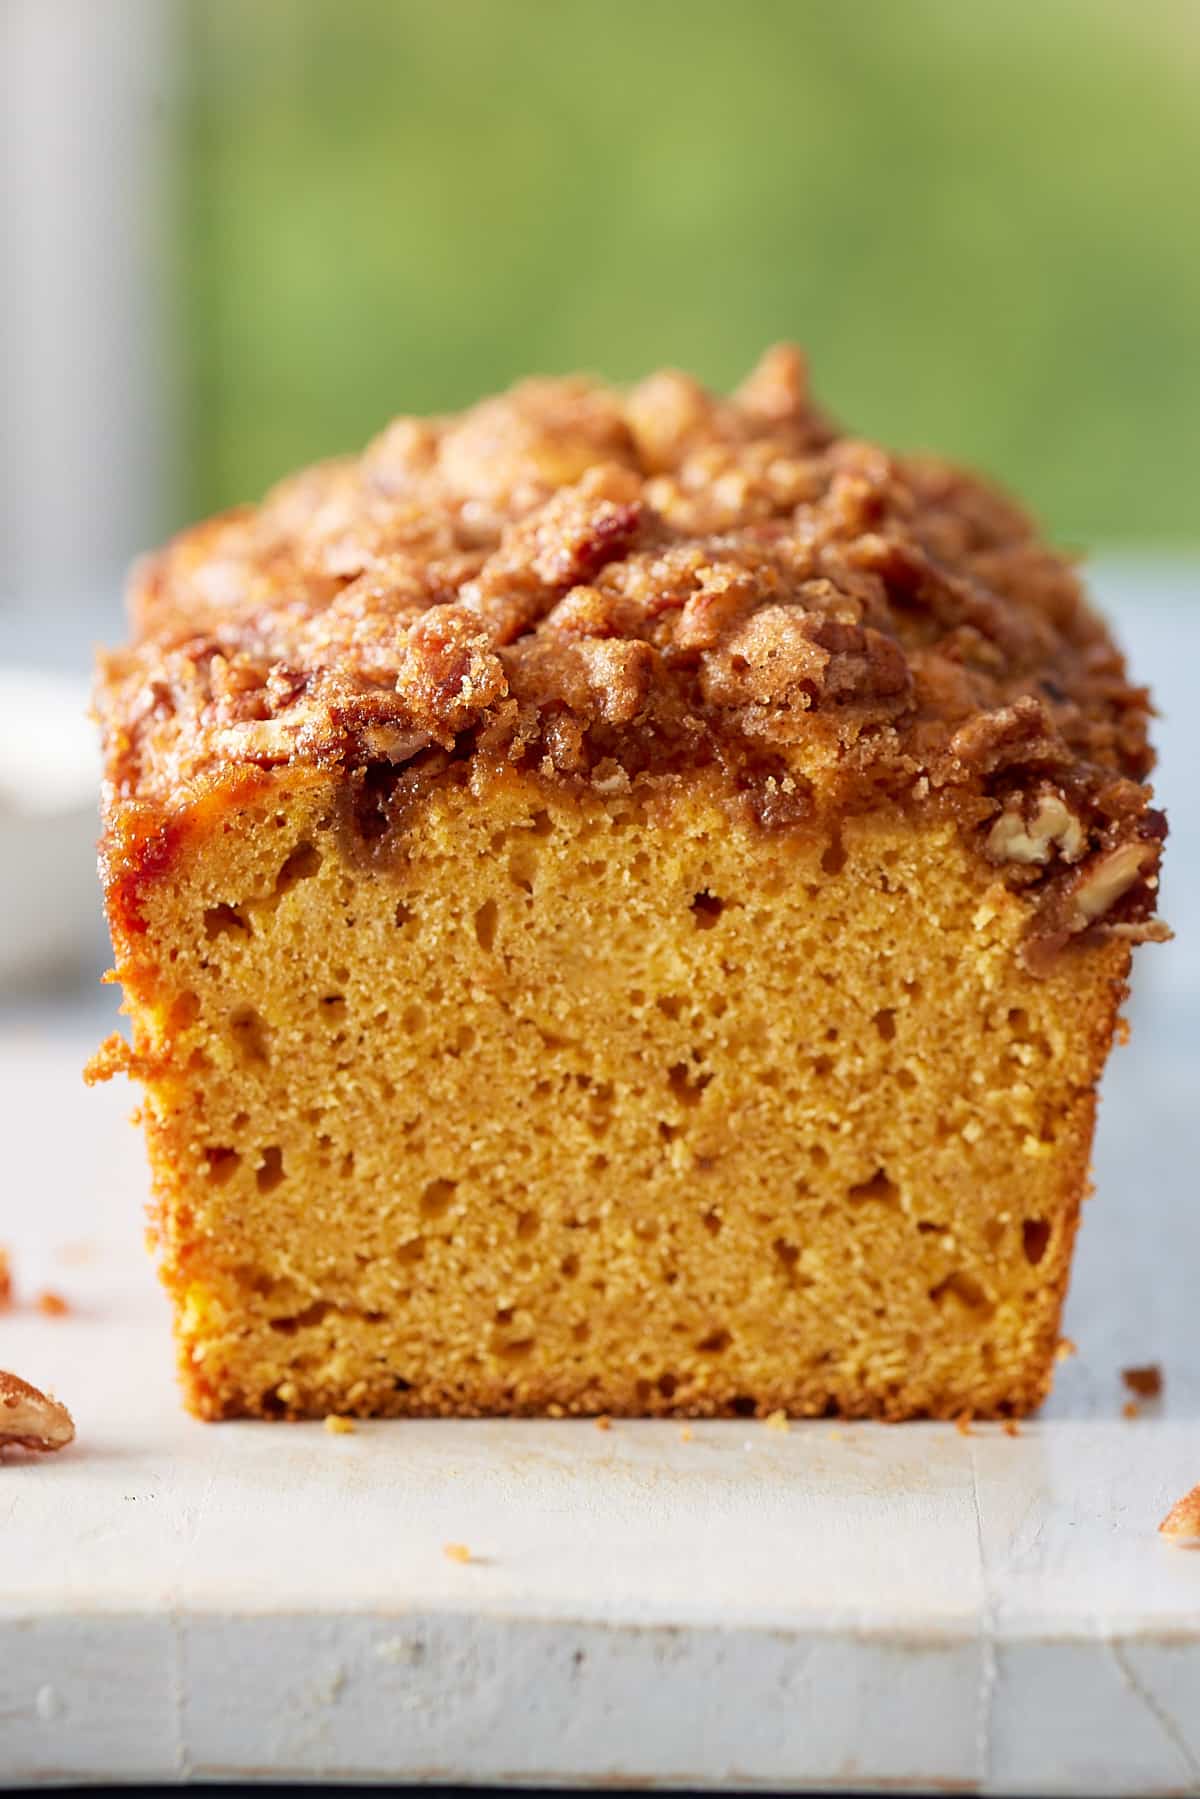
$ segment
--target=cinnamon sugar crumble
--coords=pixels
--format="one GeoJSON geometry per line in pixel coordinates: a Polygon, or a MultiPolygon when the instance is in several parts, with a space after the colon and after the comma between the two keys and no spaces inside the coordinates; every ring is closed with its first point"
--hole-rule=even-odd
{"type": "Polygon", "coordinates": [[[887,804],[941,809],[956,820],[1029,907],[1032,962],[1085,933],[1151,937],[1164,820],[1149,804],[1148,699],[1086,603],[1069,561],[1044,546],[1019,508],[982,481],[934,459],[896,455],[840,433],[811,402],[799,352],[772,349],[735,396],[717,399],[683,374],[664,371],[625,393],[584,378],[529,381],[456,417],[396,421],[359,457],[323,464],[286,481],[263,501],[188,531],[142,566],[133,591],[134,645],[107,658],[99,700],[107,731],[111,879],[117,882],[170,863],[171,840],[154,832],[216,783],[290,762],[436,779],[450,757],[508,761],[610,793],[614,781],[669,784],[677,772],[711,764],[769,829],[887,804]]]}
{"type": "Polygon", "coordinates": [[[68,1301],[56,1291],[49,1289],[44,1289],[39,1294],[36,1301],[37,1309],[44,1315],[50,1317],[59,1317],[66,1316],[71,1309],[68,1301]]]}
{"type": "Polygon", "coordinates": [[[8,1252],[4,1247],[0,1245],[0,1309],[4,1309],[11,1303],[13,1290],[12,1285],[11,1264],[8,1252]]]}

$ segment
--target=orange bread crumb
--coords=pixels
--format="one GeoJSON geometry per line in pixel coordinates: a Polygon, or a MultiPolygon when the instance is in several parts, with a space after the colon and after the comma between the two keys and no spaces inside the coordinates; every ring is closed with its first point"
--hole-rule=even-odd
{"type": "Polygon", "coordinates": [[[1121,1378],[1126,1387],[1137,1397],[1147,1399],[1155,1399],[1161,1396],[1163,1389],[1163,1377],[1161,1367],[1157,1364],[1125,1367],[1121,1372],[1121,1378]]]}
{"type": "Polygon", "coordinates": [[[1159,1526],[1160,1533],[1174,1544],[1181,1546],[1200,1546],[1200,1485],[1197,1485],[1174,1504],[1159,1526]]]}

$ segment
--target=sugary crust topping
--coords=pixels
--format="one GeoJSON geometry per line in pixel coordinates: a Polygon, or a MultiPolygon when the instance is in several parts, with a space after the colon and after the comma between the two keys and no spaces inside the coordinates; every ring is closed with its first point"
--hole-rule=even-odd
{"type": "Polygon", "coordinates": [[[433,752],[511,759],[556,778],[605,783],[716,765],[759,795],[764,823],[885,803],[958,804],[989,858],[1017,885],[1037,885],[1048,936],[1068,937],[1114,908],[1127,928],[1149,916],[1162,825],[1148,809],[1147,694],[1128,683],[1120,654],[1084,600],[1069,562],[1040,543],[1025,515],[985,483],[934,459],[901,457],[839,433],[810,402],[800,354],[777,346],[731,399],[716,399],[684,374],[661,372],[626,393],[581,378],[529,381],[454,418],[396,421],[362,454],[293,476],[262,502],[186,532],[140,568],[132,594],[133,644],[105,660],[99,701],[107,738],[110,821],[128,803],[171,816],[203,780],[231,769],[289,764],[406,766],[433,752]]]}

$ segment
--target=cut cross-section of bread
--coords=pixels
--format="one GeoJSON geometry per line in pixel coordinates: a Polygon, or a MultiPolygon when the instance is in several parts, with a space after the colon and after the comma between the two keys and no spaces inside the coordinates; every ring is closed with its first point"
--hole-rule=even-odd
{"type": "Polygon", "coordinates": [[[182,538],[142,575],[136,646],[109,661],[101,696],[109,753],[105,854],[109,914],[135,1035],[125,1060],[143,1081],[162,1271],[174,1300],[185,1397],[201,1416],[544,1412],[942,1416],[1025,1412],[1048,1388],[1089,1154],[1097,1093],[1135,938],[1151,935],[1162,822],[1148,805],[1145,703],[1073,581],[1008,504],[966,477],[839,440],[805,401],[794,358],[777,352],[733,403],[666,376],[624,397],[584,383],[537,383],[455,420],[396,425],[362,461],[304,476],[265,505],[182,538]]]}

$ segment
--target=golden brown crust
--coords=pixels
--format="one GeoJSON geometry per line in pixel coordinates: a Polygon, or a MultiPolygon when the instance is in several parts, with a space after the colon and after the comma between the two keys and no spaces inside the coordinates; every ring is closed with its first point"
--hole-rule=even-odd
{"type": "Polygon", "coordinates": [[[1123,661],[1065,559],[1042,544],[1024,514],[984,482],[935,460],[899,456],[838,433],[810,403],[799,353],[777,347],[730,400],[715,399],[683,374],[660,373],[625,394],[583,379],[529,381],[454,418],[396,421],[361,455],[296,475],[263,501],[188,531],[141,567],[133,593],[134,643],[105,662],[100,698],[107,743],[111,872],[117,880],[171,854],[172,822],[200,796],[281,765],[441,768],[447,755],[506,759],[555,779],[596,785],[720,765],[768,825],[882,805],[951,806],[1013,885],[1026,890],[1041,954],[1082,933],[1150,934],[1163,822],[1149,806],[1148,696],[1127,681],[1123,661]]]}

